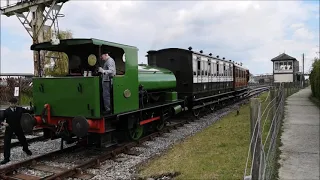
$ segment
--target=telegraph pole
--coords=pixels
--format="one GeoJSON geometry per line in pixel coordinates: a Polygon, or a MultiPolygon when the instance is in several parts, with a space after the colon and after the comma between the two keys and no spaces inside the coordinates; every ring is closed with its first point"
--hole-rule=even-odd
{"type": "MultiPolygon", "coordinates": [[[[51,27],[56,21],[60,11],[64,3],[69,0],[21,0],[21,1],[11,5],[9,4],[9,0],[7,0],[7,6],[1,8],[1,14],[9,17],[14,15],[16,16],[32,38],[32,44],[38,43],[42,43],[46,40],[44,36],[46,32],[51,32],[51,27]],[[49,21],[47,20],[51,20],[51,24],[50,21],[48,26],[44,24],[49,21]],[[27,19],[31,13],[31,20],[27,19]],[[48,10],[45,9],[47,6],[48,10]]],[[[34,50],[34,76],[42,76],[43,71],[45,56],[44,52],[39,53],[34,50]],[[40,58],[40,62],[38,61],[40,58]]],[[[51,39],[51,35],[49,38],[51,39]]]]}

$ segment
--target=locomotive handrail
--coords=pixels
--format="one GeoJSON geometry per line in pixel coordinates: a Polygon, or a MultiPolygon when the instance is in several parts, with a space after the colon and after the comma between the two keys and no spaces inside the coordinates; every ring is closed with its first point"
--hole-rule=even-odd
{"type": "Polygon", "coordinates": [[[48,124],[48,122],[46,122],[45,117],[45,113],[47,113],[47,120],[50,121],[51,115],[50,109],[50,105],[49,104],[45,104],[44,107],[44,108],[41,114],[41,119],[44,124],[48,124]]]}

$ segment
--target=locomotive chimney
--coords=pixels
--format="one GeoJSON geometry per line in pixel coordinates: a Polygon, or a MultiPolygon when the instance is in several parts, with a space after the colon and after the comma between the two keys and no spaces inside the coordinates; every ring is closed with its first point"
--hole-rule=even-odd
{"type": "Polygon", "coordinates": [[[156,56],[155,55],[156,51],[155,50],[151,50],[147,52],[149,54],[146,55],[148,60],[148,65],[151,66],[156,66],[156,56]]]}

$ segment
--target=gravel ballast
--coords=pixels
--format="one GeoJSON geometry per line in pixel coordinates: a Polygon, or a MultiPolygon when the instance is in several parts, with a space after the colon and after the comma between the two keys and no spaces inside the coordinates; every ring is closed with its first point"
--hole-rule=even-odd
{"type": "MultiPolygon", "coordinates": [[[[231,106],[224,108],[190,123],[164,134],[160,137],[156,137],[151,141],[147,141],[138,147],[134,147],[129,150],[136,155],[120,154],[113,160],[108,160],[102,163],[99,169],[88,169],[87,172],[96,175],[91,179],[97,180],[97,179],[101,180],[132,179],[136,179],[136,171],[137,165],[147,162],[147,160],[160,155],[173,145],[180,142],[186,138],[193,135],[214,123],[222,117],[239,108],[239,106],[245,102],[243,101],[231,106]]],[[[2,168],[15,162],[26,160],[39,155],[48,153],[60,149],[60,139],[43,142],[38,142],[30,144],[29,148],[33,152],[33,156],[28,156],[22,151],[22,147],[16,147],[11,149],[11,161],[5,165],[0,166],[2,168]]],[[[85,151],[81,151],[77,153],[69,154],[55,158],[54,157],[54,162],[46,161],[45,164],[68,169],[85,162],[100,154],[96,151],[92,150],[87,150],[85,151]]],[[[41,174],[41,176],[47,175],[28,169],[20,169],[29,174],[41,174]]],[[[74,144],[65,145],[66,148],[74,144]]],[[[0,155],[3,158],[2,152],[0,155]]],[[[72,177],[67,179],[73,179],[72,177]]]]}
{"type": "Polygon", "coordinates": [[[242,104],[245,102],[240,102],[223,109],[217,111],[189,124],[185,124],[183,127],[179,127],[177,130],[173,130],[169,133],[165,133],[163,136],[154,138],[152,141],[147,141],[143,143],[141,147],[135,147],[131,148],[132,151],[136,151],[141,154],[134,156],[136,155],[119,154],[116,160],[117,161],[109,160],[103,165],[98,169],[89,169],[88,172],[97,175],[92,179],[96,180],[100,180],[105,179],[105,180],[126,179],[138,179],[136,172],[137,165],[147,162],[147,160],[160,155],[173,145],[182,141],[187,137],[191,136],[209,126],[214,123],[222,117],[225,116],[234,110],[239,108],[240,104],[242,104]]]}

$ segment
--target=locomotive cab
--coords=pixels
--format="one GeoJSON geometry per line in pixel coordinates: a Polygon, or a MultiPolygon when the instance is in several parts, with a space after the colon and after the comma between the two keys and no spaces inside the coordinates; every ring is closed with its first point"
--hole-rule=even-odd
{"type": "Polygon", "coordinates": [[[124,131],[128,135],[130,139],[139,139],[144,133],[144,128],[159,129],[163,128],[167,119],[181,112],[184,105],[184,99],[179,99],[176,90],[176,78],[173,72],[167,69],[152,66],[138,65],[138,50],[136,47],[95,39],[65,39],[55,46],[49,42],[31,45],[31,49],[40,53],[43,51],[49,51],[50,56],[55,55],[62,60],[55,62],[61,67],[68,63],[68,68],[63,72],[57,74],[58,70],[53,68],[53,77],[43,77],[41,76],[33,78],[33,96],[35,117],[21,120],[25,131],[31,130],[35,126],[50,129],[53,133],[66,139],[75,138],[86,139],[88,144],[101,144],[101,141],[110,139],[112,133],[124,131]],[[116,74],[112,79],[112,84],[110,94],[111,114],[104,114],[104,109],[102,89],[102,76],[98,71],[99,67],[103,67],[104,63],[100,58],[102,52],[106,52],[115,60],[116,68],[116,74]]]}
{"type": "MultiPolygon", "coordinates": [[[[125,59],[128,59],[125,52],[127,49],[111,45],[106,43],[104,44],[99,41],[78,39],[69,39],[67,40],[62,40],[59,45],[53,45],[48,42],[34,45],[30,48],[33,50],[39,51],[48,51],[50,52],[45,54],[56,55],[57,57],[47,56],[49,61],[54,62],[60,67],[68,65],[67,70],[58,74],[53,70],[53,77],[38,77],[34,78],[34,82],[35,86],[34,90],[35,106],[35,112],[40,115],[42,108],[45,104],[49,104],[51,106],[52,116],[66,116],[73,117],[79,115],[83,115],[88,118],[101,118],[104,111],[101,81],[101,77],[98,72],[98,68],[103,66],[104,62],[100,59],[101,55],[101,52],[106,50],[110,52],[110,56],[115,60],[116,68],[116,75],[112,78],[111,89],[115,86],[119,86],[124,83],[126,68],[126,64],[125,59]]],[[[119,111],[113,102],[113,95],[118,95],[111,90],[111,95],[110,96],[113,113],[117,113],[119,111]]],[[[129,58],[128,64],[136,64],[129,58]]],[[[134,71],[129,71],[129,74],[134,74],[134,71]]],[[[127,54],[133,53],[129,51],[127,54]]]]}
{"type": "MultiPolygon", "coordinates": [[[[105,133],[108,129],[105,119],[102,89],[102,78],[100,73],[98,73],[98,68],[103,66],[104,61],[100,60],[101,52],[106,51],[110,52],[110,56],[114,59],[116,66],[116,74],[112,79],[112,84],[110,92],[110,101],[112,113],[107,116],[112,116],[119,113],[137,109],[138,104],[138,79],[137,64],[137,48],[130,46],[94,39],[66,39],[61,41],[57,46],[47,42],[32,45],[30,49],[41,53],[46,53],[46,61],[52,62],[51,64],[59,65],[59,69],[52,67],[45,71],[51,72],[51,76],[41,76],[33,78],[33,100],[35,116],[33,120],[29,119],[21,120],[25,131],[29,131],[35,126],[52,129],[54,132],[57,126],[62,126],[67,132],[71,131],[79,137],[85,136],[88,133],[105,133]],[[68,66],[64,71],[62,70],[64,66],[68,66]]],[[[39,58],[38,63],[42,65],[39,58]]]]}

